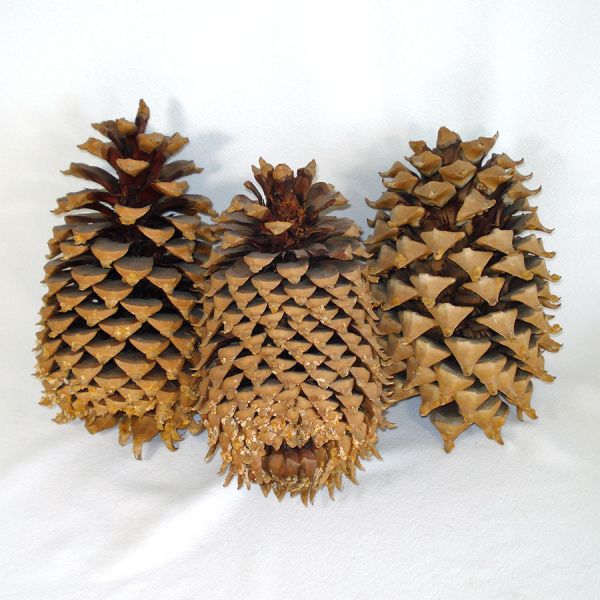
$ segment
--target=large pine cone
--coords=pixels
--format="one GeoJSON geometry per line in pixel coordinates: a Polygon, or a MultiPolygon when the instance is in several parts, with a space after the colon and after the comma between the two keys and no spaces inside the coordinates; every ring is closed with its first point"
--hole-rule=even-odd
{"type": "Polygon", "coordinates": [[[249,181],[245,185],[256,194],[256,199],[238,195],[218,220],[224,229],[222,244],[216,246],[205,266],[210,274],[203,302],[204,316],[198,333],[202,340],[200,378],[200,412],[209,436],[209,457],[220,447],[227,483],[236,476],[240,485],[258,483],[267,495],[271,489],[280,498],[288,492],[307,502],[321,486],[328,486],[331,495],[346,474],[353,482],[360,459],[376,454],[377,430],[389,426],[382,414],[385,407],[383,361],[363,258],[366,254],[357,225],[352,220],[322,214],[327,208],[344,205],[347,201],[327,183],[312,183],[315,172],[314,161],[295,174],[285,165],[272,166],[262,160],[254,174],[266,197],[249,181]]]}
{"type": "Polygon", "coordinates": [[[421,395],[421,415],[429,415],[444,440],[445,450],[452,450],[456,437],[474,423],[490,438],[502,443],[501,432],[510,404],[515,405],[518,417],[537,418],[531,405],[532,377],[553,381],[544,368],[543,350],[555,351],[560,347],[549,335],[560,331],[543,308],[557,308],[559,299],[551,293],[547,284],[560,278],[549,273],[544,260],[552,256],[533,231],[550,232],[539,221],[537,211],[527,200],[541,190],[530,190],[522,183],[529,178],[515,169],[523,161],[514,161],[505,154],[493,154],[485,160],[497,137],[483,137],[463,143],[457,134],[442,126],[435,147],[431,149],[422,141],[409,142],[414,154],[407,159],[415,170],[396,162],[382,177],[386,190],[377,201],[367,203],[377,211],[370,225],[375,228],[366,245],[374,254],[368,265],[371,274],[381,278],[373,290],[382,312],[380,328],[387,337],[387,350],[392,362],[387,372],[395,377],[394,400],[421,395]]]}
{"type": "Polygon", "coordinates": [[[200,319],[199,297],[205,273],[200,264],[210,252],[214,236],[199,215],[215,215],[207,198],[186,193],[188,184],[178,178],[201,171],[189,160],[166,161],[189,141],[177,133],[171,136],[145,132],[150,110],[141,100],[135,122],[119,119],[93,125],[109,142],[91,138],[79,147],[106,161],[114,172],[74,162],[66,173],[99,184],[102,188],[84,189],[59,199],[56,214],[65,214],[64,223],[55,227],[49,244],[51,261],[45,265],[47,291],[43,301],[37,372],[46,390],[42,404],[59,406],[58,422],[81,418],[92,433],[118,425],[122,444],[132,435],[135,456],[140,459],[142,444],[159,434],[170,450],[180,438],[178,430],[197,427],[191,410],[197,399],[192,369],[196,364],[194,323],[200,319]]]}

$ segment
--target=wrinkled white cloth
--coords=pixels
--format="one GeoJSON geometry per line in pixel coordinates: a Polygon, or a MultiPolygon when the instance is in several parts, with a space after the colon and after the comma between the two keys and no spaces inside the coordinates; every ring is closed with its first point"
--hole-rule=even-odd
{"type": "Polygon", "coordinates": [[[600,386],[597,355],[600,330],[598,258],[600,213],[598,156],[599,4],[585,1],[425,2],[240,2],[236,3],[76,1],[35,2],[0,2],[0,110],[2,115],[0,251],[1,314],[0,373],[0,600],[274,599],[496,599],[593,600],[600,597],[600,386]],[[43,257],[51,226],[60,221],[49,213],[56,198],[84,183],[57,173],[72,161],[88,160],[75,146],[94,134],[89,122],[134,114],[141,95],[151,105],[151,129],[188,134],[191,143],[181,154],[207,169],[192,180],[192,191],[211,195],[220,210],[242,186],[258,156],[297,167],[316,157],[321,179],[332,182],[353,202],[349,213],[365,228],[368,212],[362,197],[376,198],[382,189],[377,172],[409,153],[408,139],[434,140],[438,125],[446,124],[467,138],[501,131],[497,149],[526,160],[523,170],[536,172],[531,185],[545,184],[539,200],[541,221],[558,229],[544,244],[558,253],[549,268],[564,277],[554,290],[564,298],[556,320],[564,326],[562,353],[548,356],[548,369],[558,377],[554,384],[535,384],[534,404],[540,420],[519,423],[512,414],[503,430],[504,448],[472,429],[459,438],[455,452],[446,456],[434,427],[418,416],[418,399],[406,401],[389,412],[398,429],[381,434],[382,461],[369,461],[357,487],[348,482],[334,503],[323,492],[308,510],[296,499],[264,498],[261,492],[222,488],[218,460],[205,464],[205,435],[186,438],[177,453],[169,453],[157,440],[146,446],[143,461],[134,461],[130,447],[120,448],[115,430],[91,437],[79,422],[61,426],[51,423],[53,411],[37,405],[42,386],[31,376],[36,313],[40,306],[43,257]]]}

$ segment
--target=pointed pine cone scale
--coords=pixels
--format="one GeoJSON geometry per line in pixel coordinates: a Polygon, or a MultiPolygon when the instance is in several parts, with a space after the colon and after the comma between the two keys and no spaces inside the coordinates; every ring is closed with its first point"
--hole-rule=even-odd
{"type": "Polygon", "coordinates": [[[467,429],[470,425],[459,412],[458,407],[455,403],[450,403],[433,410],[430,415],[430,420],[439,432],[444,444],[444,448],[447,453],[451,452],[454,448],[456,438],[467,429]]]}
{"type": "Polygon", "coordinates": [[[474,367],[481,358],[488,350],[491,346],[491,342],[486,339],[474,339],[455,337],[451,337],[444,340],[446,345],[451,351],[461,368],[464,375],[468,376],[472,375],[474,367]]]}
{"type": "Polygon", "coordinates": [[[437,298],[441,292],[456,282],[456,279],[452,277],[440,277],[424,273],[410,276],[410,280],[425,306],[429,308],[433,307],[437,298]]]}
{"type": "Polygon", "coordinates": [[[465,232],[455,232],[445,231],[437,229],[433,229],[432,231],[426,231],[421,233],[421,238],[433,254],[433,255],[436,260],[440,260],[448,250],[457,244],[465,236],[465,232]]]}
{"type": "Polygon", "coordinates": [[[490,306],[494,306],[498,303],[498,299],[505,282],[505,278],[501,277],[494,277],[484,276],[477,280],[464,283],[462,287],[478,295],[490,306]]]}
{"type": "Polygon", "coordinates": [[[510,230],[506,230],[495,228],[492,232],[475,240],[475,244],[481,247],[488,248],[507,254],[513,254],[516,252],[513,246],[514,231],[510,230]]]}
{"type": "Polygon", "coordinates": [[[473,307],[463,306],[458,306],[451,303],[440,303],[427,308],[442,331],[444,337],[448,337],[452,335],[460,323],[473,311],[473,307]]]}
{"type": "MultiPolygon", "coordinates": [[[[448,165],[444,166],[439,169],[439,173],[444,181],[448,182],[460,189],[464,187],[474,176],[477,170],[474,165],[467,161],[462,160],[458,160],[448,165]]],[[[457,220],[464,220],[459,218],[457,216],[457,220]]],[[[443,162],[440,158],[440,164],[443,162]]]]}
{"type": "Polygon", "coordinates": [[[417,226],[425,213],[425,209],[423,207],[402,205],[402,203],[394,206],[390,213],[389,225],[393,227],[400,227],[409,224],[413,226],[417,226]]]}
{"type": "Polygon", "coordinates": [[[115,212],[119,218],[122,225],[132,225],[147,215],[151,208],[151,205],[139,207],[133,207],[117,203],[114,207],[115,212]]]}
{"type": "Polygon", "coordinates": [[[175,232],[175,228],[169,225],[159,228],[137,225],[137,229],[145,236],[149,238],[156,246],[163,246],[167,241],[171,239],[175,232]]]}
{"type": "Polygon", "coordinates": [[[458,252],[448,255],[448,258],[455,263],[464,271],[468,274],[472,281],[477,281],[481,276],[481,274],[494,255],[494,252],[481,252],[467,247],[458,252]]]}
{"type": "Polygon", "coordinates": [[[103,300],[107,308],[114,308],[118,306],[119,302],[131,294],[133,287],[128,285],[120,279],[116,280],[112,280],[104,279],[103,281],[93,286],[94,293],[102,300],[103,300]]]}
{"type": "Polygon", "coordinates": [[[431,329],[436,326],[436,321],[431,318],[414,311],[405,310],[398,313],[401,330],[403,334],[401,341],[402,344],[409,344],[431,329]]]}
{"type": "Polygon", "coordinates": [[[496,202],[495,200],[490,200],[474,188],[465,198],[456,216],[457,222],[462,223],[466,222],[475,217],[481,215],[494,206],[496,202]]]}
{"type": "Polygon", "coordinates": [[[482,385],[475,384],[468,388],[457,392],[454,397],[460,413],[467,422],[474,423],[478,420],[477,411],[490,396],[489,391],[482,385]]]}
{"type": "Polygon", "coordinates": [[[80,290],[85,290],[105,280],[109,273],[109,271],[98,266],[92,265],[80,265],[71,269],[71,275],[80,290]]]}
{"type": "Polygon", "coordinates": [[[86,299],[89,297],[92,292],[88,289],[82,290],[76,287],[70,287],[66,288],[62,288],[55,296],[59,303],[61,312],[66,312],[71,310],[82,303],[86,299]]]}
{"type": "Polygon", "coordinates": [[[450,182],[441,182],[432,181],[414,188],[414,193],[420,200],[423,204],[440,208],[446,205],[456,194],[456,188],[450,182]]]}
{"type": "Polygon", "coordinates": [[[152,257],[145,257],[125,256],[127,257],[120,258],[114,262],[114,268],[126,284],[133,286],[146,278],[152,271],[154,263],[152,257]]]}

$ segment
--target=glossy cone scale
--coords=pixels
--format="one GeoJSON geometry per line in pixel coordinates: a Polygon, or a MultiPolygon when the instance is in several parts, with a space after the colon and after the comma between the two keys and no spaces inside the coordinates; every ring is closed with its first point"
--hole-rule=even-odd
{"type": "Polygon", "coordinates": [[[553,381],[544,368],[543,351],[558,351],[559,345],[550,336],[561,331],[545,310],[558,307],[559,299],[549,291],[549,284],[560,278],[549,273],[545,260],[555,254],[545,250],[538,232],[551,232],[538,221],[537,209],[528,200],[540,191],[528,189],[515,161],[504,154],[489,154],[496,141],[495,137],[462,142],[457,134],[442,126],[435,147],[429,148],[424,141],[411,142],[410,169],[398,161],[382,175],[386,190],[377,201],[367,203],[377,211],[370,224],[374,230],[366,245],[373,254],[368,271],[381,280],[372,290],[382,312],[380,328],[386,336],[391,363],[386,372],[395,378],[394,400],[421,395],[421,415],[429,415],[443,439],[447,451],[453,449],[455,438],[474,423],[490,438],[502,443],[501,430],[511,403],[521,419],[523,414],[537,418],[531,404],[532,378],[553,381]]]}
{"type": "Polygon", "coordinates": [[[134,122],[122,119],[92,125],[107,141],[91,138],[79,147],[109,163],[110,170],[74,162],[65,173],[102,186],[70,193],[57,201],[56,214],[64,215],[64,223],[53,228],[45,280],[48,289],[43,301],[37,372],[45,388],[42,404],[59,406],[58,422],[81,418],[92,433],[119,425],[121,444],[132,437],[135,456],[140,459],[142,444],[159,434],[170,450],[180,438],[178,430],[198,425],[191,420],[196,399],[192,369],[197,362],[196,341],[192,325],[201,318],[198,303],[205,272],[199,265],[209,254],[213,236],[200,216],[215,214],[207,198],[186,193],[188,184],[180,178],[200,171],[191,160],[167,161],[189,141],[177,133],[171,136],[146,131],[150,111],[142,100],[134,122]]]}
{"type": "Polygon", "coordinates": [[[376,454],[377,429],[390,426],[381,415],[384,407],[382,358],[363,259],[365,252],[358,227],[351,219],[324,215],[325,210],[345,205],[347,201],[328,184],[314,183],[315,161],[294,174],[287,165],[272,166],[261,160],[254,173],[262,192],[251,182],[245,183],[256,199],[238,195],[218,220],[224,230],[221,244],[215,247],[205,266],[210,273],[203,302],[204,315],[198,331],[202,344],[202,364],[199,370],[200,410],[208,434],[209,456],[220,449],[227,483],[237,476],[238,485],[258,483],[266,494],[271,490],[280,498],[288,492],[307,502],[321,486],[327,486],[332,495],[344,475],[353,480],[361,459],[376,454]]]}

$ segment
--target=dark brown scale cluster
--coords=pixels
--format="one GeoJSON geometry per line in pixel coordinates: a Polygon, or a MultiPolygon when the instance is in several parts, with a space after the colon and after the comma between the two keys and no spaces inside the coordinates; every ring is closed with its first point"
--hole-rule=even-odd
{"type": "Polygon", "coordinates": [[[64,223],[55,227],[49,244],[51,260],[45,265],[47,292],[44,297],[38,347],[37,373],[46,389],[42,404],[59,406],[58,423],[80,418],[92,433],[118,425],[122,444],[133,436],[134,454],[140,459],[142,444],[159,434],[170,450],[180,438],[179,430],[198,427],[192,419],[196,396],[192,371],[197,362],[196,343],[193,325],[200,320],[201,310],[198,304],[205,274],[200,264],[210,252],[214,237],[201,215],[216,216],[207,197],[187,193],[188,184],[179,178],[202,171],[190,160],[167,161],[189,142],[178,133],[171,136],[146,131],[150,111],[142,99],[134,122],[122,118],[93,125],[109,142],[91,138],[79,147],[108,162],[113,171],[74,162],[65,173],[98,184],[100,188],[87,188],[58,199],[55,214],[65,214],[64,223]]]}
{"type": "Polygon", "coordinates": [[[483,137],[464,143],[454,131],[441,127],[435,147],[429,148],[424,141],[409,142],[414,154],[407,159],[414,170],[398,162],[382,175],[386,190],[377,201],[367,203],[378,211],[370,224],[375,230],[366,243],[375,256],[369,261],[369,272],[381,280],[372,290],[382,312],[380,327],[387,339],[387,350],[392,360],[386,372],[395,378],[394,400],[421,395],[421,415],[428,415],[443,437],[447,452],[453,448],[455,438],[474,423],[490,438],[501,442],[500,430],[508,413],[508,404],[515,405],[518,416],[537,417],[530,404],[533,377],[548,381],[553,379],[544,369],[543,351],[558,351],[559,345],[549,336],[560,331],[543,308],[556,308],[560,300],[550,292],[548,284],[560,278],[549,273],[544,260],[553,256],[533,232],[551,232],[540,224],[536,209],[527,200],[541,190],[530,190],[522,183],[529,178],[515,168],[523,161],[514,161],[505,154],[493,154],[485,160],[497,137],[483,137]]]}
{"type": "Polygon", "coordinates": [[[389,426],[382,415],[385,404],[383,385],[388,382],[380,366],[385,357],[377,340],[376,316],[373,310],[364,260],[366,254],[357,225],[351,220],[323,214],[327,209],[345,205],[347,201],[327,183],[314,183],[315,161],[294,173],[287,165],[272,166],[262,160],[254,172],[263,194],[250,181],[245,184],[257,197],[237,196],[218,220],[224,235],[204,266],[209,270],[203,302],[204,315],[198,329],[202,359],[199,371],[200,413],[208,433],[209,457],[220,447],[227,483],[236,476],[240,485],[258,483],[267,495],[271,489],[280,498],[288,492],[309,502],[320,487],[327,486],[332,495],[344,475],[353,480],[361,459],[376,455],[377,430],[389,426]]]}

